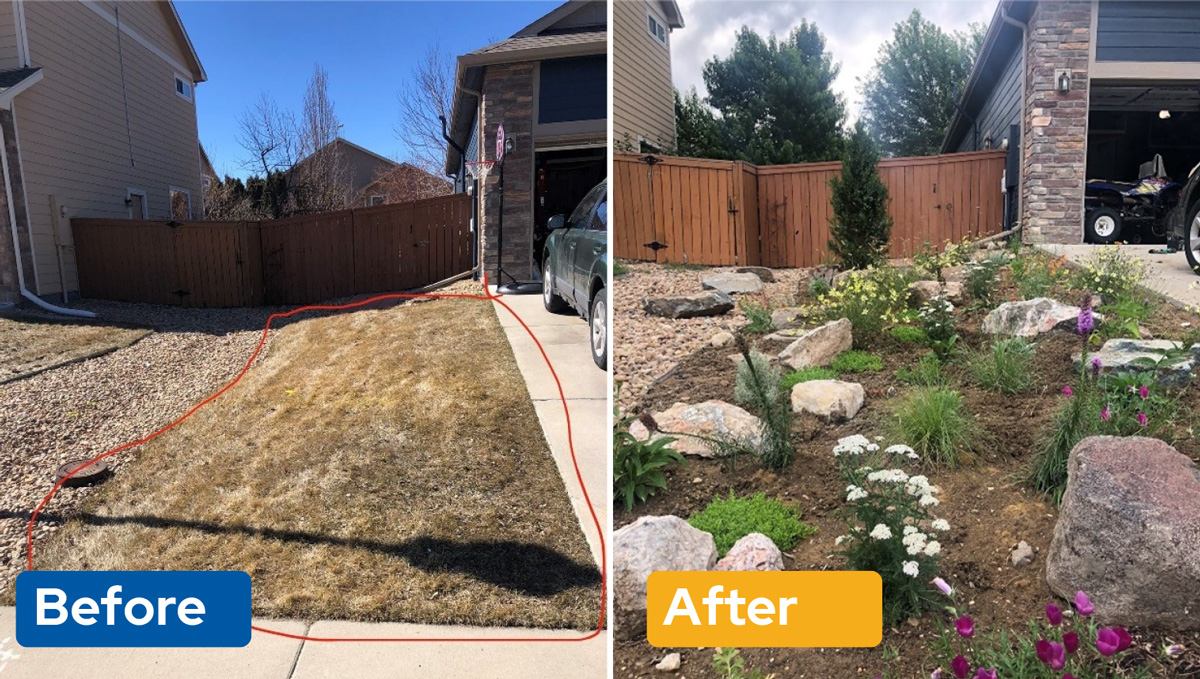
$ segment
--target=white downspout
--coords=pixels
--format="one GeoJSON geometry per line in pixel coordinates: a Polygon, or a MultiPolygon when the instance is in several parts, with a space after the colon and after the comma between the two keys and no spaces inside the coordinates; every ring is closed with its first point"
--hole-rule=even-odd
{"type": "MultiPolygon", "coordinates": [[[[1021,133],[1020,146],[1017,150],[1019,155],[1018,180],[1017,223],[1024,226],[1023,221],[1024,214],[1023,209],[1024,198],[1023,191],[1024,178],[1023,174],[1024,166],[1024,147],[1027,141],[1026,127],[1025,122],[1028,118],[1027,105],[1027,65],[1026,61],[1027,49],[1027,34],[1028,24],[1017,21],[1009,17],[1002,2],[999,9],[1001,19],[1006,23],[1020,29],[1022,36],[1020,49],[1021,77],[1021,98],[1020,125],[1021,133]]],[[[1022,227],[1019,237],[1023,243],[1028,229],[1022,227]]]]}
{"type": "Polygon", "coordinates": [[[46,311],[74,317],[87,318],[97,318],[96,314],[88,311],[61,307],[50,304],[31,292],[26,288],[22,263],[22,258],[16,220],[16,216],[11,183],[10,169],[7,157],[7,148],[2,126],[0,129],[0,165],[3,171],[5,188],[8,206],[12,241],[20,292],[23,297],[46,311]]]}

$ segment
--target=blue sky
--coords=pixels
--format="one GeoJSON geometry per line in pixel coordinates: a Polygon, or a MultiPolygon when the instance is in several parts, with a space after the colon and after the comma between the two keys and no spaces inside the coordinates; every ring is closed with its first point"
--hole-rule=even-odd
{"type": "Polygon", "coordinates": [[[329,73],[330,89],[345,138],[385,156],[404,160],[409,153],[394,131],[399,113],[397,94],[415,64],[434,42],[451,55],[462,54],[505,38],[561,4],[560,0],[545,2],[281,2],[213,2],[186,0],[175,3],[209,78],[196,88],[199,136],[218,172],[244,177],[240,161],[244,154],[237,141],[239,115],[266,91],[282,107],[298,112],[306,84],[317,62],[329,73]]]}

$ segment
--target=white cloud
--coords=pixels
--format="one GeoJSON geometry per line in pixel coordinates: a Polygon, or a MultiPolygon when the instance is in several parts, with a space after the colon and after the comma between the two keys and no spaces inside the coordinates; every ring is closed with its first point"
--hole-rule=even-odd
{"type": "Polygon", "coordinates": [[[948,31],[965,31],[972,22],[989,22],[995,10],[995,2],[932,1],[894,2],[881,0],[845,1],[803,0],[799,1],[679,0],[685,26],[671,34],[673,81],[682,92],[695,87],[703,97],[705,90],[702,74],[704,63],[714,56],[727,57],[734,46],[736,31],[745,24],[764,36],[772,32],[782,38],[803,19],[816,23],[826,39],[826,47],[842,68],[833,88],[845,98],[852,121],[860,109],[859,80],[869,73],[883,43],[890,38],[893,26],[918,8],[926,18],[948,31]]]}

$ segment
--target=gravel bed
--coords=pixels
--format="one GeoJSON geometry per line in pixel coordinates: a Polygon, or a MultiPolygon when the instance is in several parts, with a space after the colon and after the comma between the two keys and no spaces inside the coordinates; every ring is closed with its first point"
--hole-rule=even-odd
{"type": "MultiPolygon", "coordinates": [[[[642,302],[644,298],[697,293],[702,291],[700,280],[704,274],[714,271],[733,271],[736,267],[689,270],[647,263],[624,262],[630,273],[615,278],[613,288],[613,326],[614,380],[623,382],[619,402],[623,410],[628,410],[639,403],[647,388],[657,379],[674,367],[678,361],[705,346],[715,334],[723,330],[733,330],[747,324],[745,317],[738,308],[722,316],[690,319],[669,319],[646,315],[642,309],[642,302]]],[[[807,269],[774,269],[775,282],[764,284],[764,291],[770,304],[774,308],[795,305],[800,281],[808,278],[807,269]]]]}

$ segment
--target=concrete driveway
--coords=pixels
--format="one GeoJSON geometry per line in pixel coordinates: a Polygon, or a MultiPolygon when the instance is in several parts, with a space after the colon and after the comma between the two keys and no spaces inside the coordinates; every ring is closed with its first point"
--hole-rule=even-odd
{"type": "MultiPolygon", "coordinates": [[[[1162,248],[1162,245],[1120,245],[1121,250],[1146,262],[1146,277],[1142,285],[1184,308],[1194,311],[1200,310],[1200,277],[1190,269],[1185,254],[1181,252],[1165,255],[1150,254],[1149,250],[1162,248]]],[[[1078,244],[1074,245],[1041,245],[1044,250],[1056,256],[1066,256],[1068,260],[1077,263],[1085,262],[1097,248],[1105,246],[1078,244]]]]}

